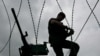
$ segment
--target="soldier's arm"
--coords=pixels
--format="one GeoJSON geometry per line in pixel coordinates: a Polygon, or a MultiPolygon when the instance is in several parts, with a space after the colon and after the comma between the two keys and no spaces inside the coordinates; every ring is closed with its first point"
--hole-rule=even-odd
{"type": "Polygon", "coordinates": [[[59,26],[60,26],[60,27],[65,29],[67,27],[65,26],[60,22],[55,20],[51,20],[51,24],[55,24],[59,26]]]}

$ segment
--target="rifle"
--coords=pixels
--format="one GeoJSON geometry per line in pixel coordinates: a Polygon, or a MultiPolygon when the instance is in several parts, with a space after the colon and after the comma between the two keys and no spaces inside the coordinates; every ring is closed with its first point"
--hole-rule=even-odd
{"type": "Polygon", "coordinates": [[[23,46],[20,48],[19,49],[20,56],[26,56],[39,55],[47,55],[48,54],[48,50],[46,44],[48,42],[44,42],[44,44],[34,45],[29,45],[26,40],[25,38],[29,35],[28,34],[26,30],[25,32],[25,36],[22,31],[18,20],[15,12],[14,8],[11,8],[11,10],[15,19],[17,25],[21,36],[21,41],[22,39],[23,46]]]}
{"type": "Polygon", "coordinates": [[[29,54],[30,52],[29,44],[27,42],[25,38],[28,36],[27,31],[25,31],[25,36],[23,33],[18,20],[15,12],[14,8],[11,8],[11,10],[15,19],[17,25],[21,36],[21,38],[23,45],[20,49],[19,47],[20,56],[33,56],[29,54]],[[22,52],[21,50],[22,48],[22,52]]]}

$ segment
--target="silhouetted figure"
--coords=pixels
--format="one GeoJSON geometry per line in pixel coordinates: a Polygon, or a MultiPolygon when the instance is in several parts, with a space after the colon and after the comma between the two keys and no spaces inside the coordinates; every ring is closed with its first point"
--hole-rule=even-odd
{"type": "Polygon", "coordinates": [[[79,45],[73,42],[66,40],[66,37],[70,36],[74,34],[74,30],[68,27],[63,25],[61,22],[65,17],[65,14],[62,12],[60,12],[57,16],[57,18],[51,18],[49,21],[48,27],[49,35],[49,41],[51,45],[52,46],[54,51],[56,54],[56,56],[64,56],[62,48],[66,48],[71,49],[71,51],[69,55],[70,56],[77,56],[77,54],[79,50],[79,45]]]}

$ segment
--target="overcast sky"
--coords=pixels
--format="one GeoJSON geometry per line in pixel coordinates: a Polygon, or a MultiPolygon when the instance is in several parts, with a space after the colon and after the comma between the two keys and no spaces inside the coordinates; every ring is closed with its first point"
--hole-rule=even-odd
{"type": "MultiPolygon", "coordinates": [[[[76,42],[80,45],[80,50],[78,54],[78,56],[100,56],[100,28],[96,20],[93,15],[94,14],[92,14],[89,20],[79,37],[76,42]]],[[[60,11],[60,10],[56,2],[56,0],[47,0],[44,8],[41,20],[40,26],[38,39],[38,43],[43,43],[44,41],[48,41],[48,24],[49,19],[53,17],[55,18],[60,11]]],[[[89,15],[91,11],[86,3],[86,0],[76,0],[76,2],[74,12],[74,18],[73,23],[74,21],[73,29],[75,30],[75,34],[73,35],[73,39],[75,39],[79,32],[89,15]]],[[[23,31],[23,34],[26,30],[28,32],[29,36],[27,38],[28,43],[36,44],[35,43],[35,38],[32,22],[30,13],[27,0],[23,0],[22,6],[18,19],[20,23],[21,27],[23,31]]],[[[1,50],[7,41],[9,37],[8,37],[10,33],[9,21],[8,20],[6,12],[4,6],[2,2],[2,0],[0,0],[0,50],[1,50]]],[[[21,40],[19,32],[17,28],[17,26],[15,26],[12,36],[11,41],[11,56],[19,56],[18,48],[22,46],[23,45],[21,40]]],[[[44,0],[30,0],[30,2],[32,10],[33,16],[35,22],[35,26],[37,29],[37,26],[39,18],[40,13],[42,6],[44,0]]],[[[71,25],[72,9],[73,1],[75,0],[58,0],[64,12],[65,13],[70,25],[71,25]]],[[[12,26],[14,23],[14,18],[11,12],[11,8],[15,8],[16,13],[17,13],[19,8],[20,2],[20,0],[4,0],[5,4],[6,4],[9,15],[10,16],[11,24],[12,26]]],[[[100,10],[99,12],[100,8],[100,4],[99,2],[97,6],[94,11],[94,12],[99,21],[99,25],[100,23],[100,10]]],[[[9,52],[8,44],[7,46],[3,52],[1,54],[0,52],[0,56],[8,56],[9,52]]],[[[49,52],[48,56],[55,56],[55,54],[51,47],[50,48],[50,44],[49,46],[48,44],[49,52]]],[[[98,0],[88,0],[91,7],[93,8],[94,6],[97,1],[98,0]]],[[[65,56],[67,55],[68,51],[68,49],[64,49],[65,56]]],[[[62,22],[66,25],[68,24],[64,21],[62,22]]]]}

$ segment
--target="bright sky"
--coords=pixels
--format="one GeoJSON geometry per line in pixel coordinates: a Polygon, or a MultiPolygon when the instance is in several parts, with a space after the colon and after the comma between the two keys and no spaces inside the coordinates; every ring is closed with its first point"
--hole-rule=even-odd
{"type": "MultiPolygon", "coordinates": [[[[78,56],[100,56],[100,28],[93,14],[92,14],[88,21],[79,37],[76,42],[80,45],[80,52],[79,50],[78,56]]],[[[43,12],[42,16],[39,30],[38,43],[41,43],[45,41],[48,41],[48,23],[49,19],[53,17],[55,18],[60,11],[60,10],[56,2],[56,0],[46,0],[46,2],[43,12]]],[[[73,35],[73,39],[75,39],[82,27],[89,15],[91,11],[86,2],[86,0],[76,0],[73,19],[73,29],[75,30],[75,34],[73,35]]],[[[21,27],[23,31],[23,34],[26,30],[28,32],[29,36],[27,37],[27,41],[30,43],[34,44],[35,43],[35,39],[33,27],[30,13],[27,0],[23,0],[21,9],[18,19],[20,23],[21,27]]],[[[9,34],[10,30],[9,27],[9,23],[6,12],[4,6],[2,2],[2,0],[0,0],[0,50],[1,50],[7,41],[9,37],[8,37],[10,33],[9,34]]],[[[19,53],[18,48],[22,46],[23,45],[21,40],[19,32],[17,28],[17,26],[16,25],[12,35],[11,44],[11,56],[19,56],[19,53]]],[[[30,2],[32,10],[33,16],[35,23],[35,27],[37,28],[39,17],[43,3],[44,0],[30,0],[30,2]]],[[[62,8],[62,9],[66,15],[67,18],[70,25],[71,25],[72,12],[72,8],[73,2],[75,0],[58,0],[62,8]]],[[[11,8],[15,8],[16,13],[17,13],[19,8],[20,2],[22,0],[4,0],[6,6],[10,17],[11,23],[12,26],[14,22],[14,18],[11,11],[11,8]]],[[[100,15],[99,17],[100,13],[99,11],[100,9],[100,3],[98,3],[94,11],[94,13],[99,21],[99,25],[100,23],[100,15]]],[[[1,54],[0,52],[0,56],[8,56],[9,54],[9,45],[7,45],[7,46],[1,54]]],[[[49,46],[48,44],[49,52],[48,56],[55,56],[55,54],[51,47],[50,48],[50,44],[49,46]]],[[[88,0],[88,1],[90,5],[92,9],[94,6],[97,1],[98,0],[88,0]]],[[[65,56],[67,55],[68,51],[68,49],[64,49],[65,56]]],[[[66,22],[67,21],[63,21],[64,24],[67,25],[66,22]]],[[[69,38],[68,41],[70,38],[69,36],[69,38]]]]}

